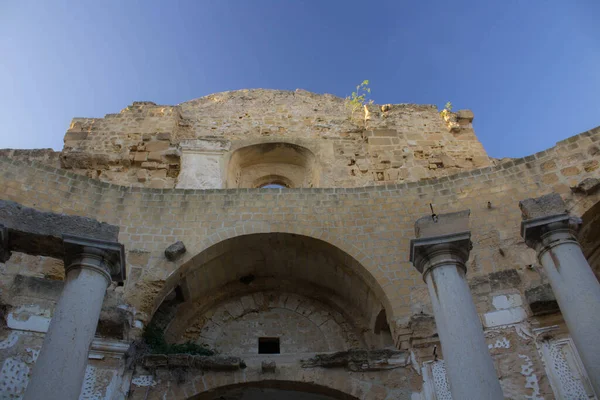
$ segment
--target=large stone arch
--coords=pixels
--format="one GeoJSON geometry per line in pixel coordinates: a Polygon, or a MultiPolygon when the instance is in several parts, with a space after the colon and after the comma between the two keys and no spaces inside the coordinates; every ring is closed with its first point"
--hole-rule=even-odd
{"type": "Polygon", "coordinates": [[[578,239],[581,245],[583,251],[590,265],[597,277],[600,277],[600,201],[598,201],[582,215],[582,225],[578,234],[578,239]]]}
{"type": "Polygon", "coordinates": [[[325,395],[337,400],[359,400],[410,399],[420,391],[420,376],[410,367],[402,367],[386,370],[349,373],[345,368],[303,368],[296,363],[276,362],[275,372],[266,372],[262,369],[260,361],[254,362],[250,361],[246,369],[234,372],[229,372],[157,369],[153,375],[142,375],[148,372],[140,371],[134,376],[130,391],[130,398],[134,400],[143,399],[192,400],[211,400],[233,389],[249,387],[276,388],[325,395]]]}
{"type": "MultiPolygon", "coordinates": [[[[393,330],[393,313],[390,300],[384,291],[386,275],[378,274],[370,257],[354,246],[322,230],[295,228],[289,227],[286,232],[265,223],[247,223],[243,225],[222,230],[207,238],[198,247],[205,249],[188,258],[171,274],[161,295],[154,320],[162,319],[161,324],[167,333],[167,338],[176,341],[182,341],[183,328],[191,326],[199,318],[210,318],[210,314],[206,317],[200,317],[229,299],[251,295],[257,291],[282,290],[295,296],[308,297],[321,301],[329,315],[344,315],[334,319],[342,324],[341,328],[345,333],[345,343],[364,343],[359,332],[374,331],[375,321],[384,309],[393,330]],[[249,286],[239,283],[243,275],[253,275],[253,266],[231,265],[234,252],[249,246],[254,247],[262,240],[272,241],[294,251],[303,252],[293,256],[306,264],[306,271],[298,273],[292,268],[284,273],[257,274],[257,279],[249,286]],[[172,303],[176,291],[185,297],[185,304],[172,303]],[[207,284],[215,274],[221,274],[217,281],[207,284]],[[347,252],[348,247],[362,262],[347,252]],[[323,263],[323,271],[317,267],[318,263],[323,263]],[[223,262],[228,263],[227,268],[222,268],[223,262]],[[345,329],[347,323],[354,328],[345,329]],[[200,282],[200,287],[192,282],[200,282]]],[[[242,264],[254,256],[246,254],[235,259],[242,259],[242,264]]],[[[272,307],[277,307],[276,302],[271,299],[272,307]]]]}
{"type": "Polygon", "coordinates": [[[320,396],[328,398],[326,399],[347,400],[358,400],[359,398],[351,394],[346,392],[351,387],[337,387],[325,386],[323,382],[309,382],[282,380],[265,380],[263,381],[254,381],[228,385],[223,386],[200,392],[187,399],[190,400],[209,400],[218,399],[239,391],[246,389],[272,389],[290,392],[295,392],[308,393],[316,395],[320,395],[316,400],[324,400],[320,396]]]}
{"type": "Polygon", "coordinates": [[[194,263],[200,263],[210,257],[210,252],[217,249],[220,244],[230,239],[246,235],[269,233],[281,233],[305,236],[325,242],[336,248],[347,257],[348,261],[356,267],[356,271],[383,304],[389,319],[393,314],[391,299],[393,293],[389,292],[393,287],[392,279],[386,271],[380,268],[373,256],[348,240],[320,227],[310,226],[282,221],[281,223],[248,221],[238,223],[234,226],[218,230],[214,233],[194,243],[185,243],[189,251],[169,268],[172,272],[166,277],[164,285],[161,290],[153,299],[153,307],[150,311],[151,316],[168,294],[172,292],[194,263]]]}

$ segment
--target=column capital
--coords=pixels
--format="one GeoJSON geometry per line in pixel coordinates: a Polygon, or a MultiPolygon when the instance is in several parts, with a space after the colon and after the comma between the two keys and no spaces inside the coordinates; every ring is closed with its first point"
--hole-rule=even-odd
{"type": "Polygon", "coordinates": [[[423,279],[435,268],[439,266],[451,264],[455,265],[466,273],[466,265],[472,246],[470,230],[463,232],[431,237],[412,239],[410,243],[410,260],[415,268],[423,274],[423,279]]]}
{"type": "Polygon", "coordinates": [[[528,247],[535,249],[538,253],[538,257],[546,250],[559,244],[566,242],[572,242],[577,243],[576,232],[581,222],[579,218],[571,216],[565,213],[546,216],[543,216],[522,221],[521,224],[521,235],[528,247]]]}
{"type": "Polygon", "coordinates": [[[8,228],[0,224],[0,262],[4,263],[10,259],[11,255],[10,248],[9,250],[8,235],[8,228]]]}
{"type": "Polygon", "coordinates": [[[126,267],[124,250],[124,246],[119,243],[83,237],[67,235],[63,235],[64,257],[65,273],[72,269],[85,267],[94,269],[105,275],[108,281],[123,282],[126,277],[126,267]]]}

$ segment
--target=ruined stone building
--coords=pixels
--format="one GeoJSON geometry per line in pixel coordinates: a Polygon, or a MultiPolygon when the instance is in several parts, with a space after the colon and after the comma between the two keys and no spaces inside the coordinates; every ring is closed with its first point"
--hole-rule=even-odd
{"type": "Polygon", "coordinates": [[[0,398],[51,399],[333,399],[590,399],[600,395],[600,283],[600,127],[569,138],[544,151],[520,159],[490,159],[472,129],[473,113],[467,110],[439,113],[435,106],[407,104],[372,106],[352,112],[341,98],[302,91],[244,90],[215,94],[173,106],[140,101],[104,118],[74,118],[64,137],[64,150],[1,150],[0,155],[0,398]]]}

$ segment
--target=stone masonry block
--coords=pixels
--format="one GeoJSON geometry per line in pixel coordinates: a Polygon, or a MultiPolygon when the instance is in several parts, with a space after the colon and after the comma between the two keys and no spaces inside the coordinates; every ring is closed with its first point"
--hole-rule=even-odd
{"type": "Polygon", "coordinates": [[[472,122],[474,118],[474,115],[472,111],[467,109],[463,110],[458,110],[456,114],[457,115],[457,119],[461,120],[462,119],[472,122]]]}
{"type": "Polygon", "coordinates": [[[174,261],[178,259],[182,255],[186,252],[186,248],[183,242],[182,241],[178,241],[173,244],[167,247],[165,251],[165,257],[170,261],[174,261]]]}
{"type": "Polygon", "coordinates": [[[551,193],[537,198],[531,198],[520,201],[519,206],[521,210],[523,219],[525,220],[550,216],[564,214],[567,208],[559,193],[551,193]]]}
{"type": "Polygon", "coordinates": [[[600,179],[594,178],[586,178],[577,185],[571,188],[572,191],[576,193],[583,193],[587,195],[591,194],[600,189],[600,179]]]}
{"type": "Polygon", "coordinates": [[[32,208],[25,207],[15,202],[0,199],[0,225],[4,225],[8,230],[8,242],[10,250],[35,255],[47,256],[62,259],[64,255],[63,240],[63,235],[69,235],[113,242],[118,242],[119,227],[100,222],[91,218],[39,211],[32,208]]]}
{"type": "Polygon", "coordinates": [[[469,220],[470,210],[464,210],[462,211],[436,215],[435,218],[431,216],[420,217],[415,224],[415,234],[417,238],[424,238],[440,236],[469,231],[469,220]]]}
{"type": "Polygon", "coordinates": [[[553,313],[559,311],[559,307],[553,292],[549,284],[543,284],[526,290],[525,293],[526,300],[534,315],[541,315],[553,313]]]}

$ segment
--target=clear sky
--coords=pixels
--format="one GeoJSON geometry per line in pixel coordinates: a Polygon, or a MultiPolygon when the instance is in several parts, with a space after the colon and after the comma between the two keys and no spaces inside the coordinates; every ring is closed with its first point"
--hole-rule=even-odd
{"type": "Polygon", "coordinates": [[[491,157],[520,157],[553,146],[555,142],[600,125],[600,0],[407,1],[293,0],[135,1],[131,0],[61,1],[0,0],[0,148],[62,148],[62,139],[72,117],[99,117],[119,111],[134,101],[148,100],[161,104],[176,104],[216,92],[246,88],[302,89],[346,97],[361,80],[370,79],[375,103],[421,103],[443,105],[450,100],[456,109],[469,108],[475,111],[475,131],[491,157]]]}

